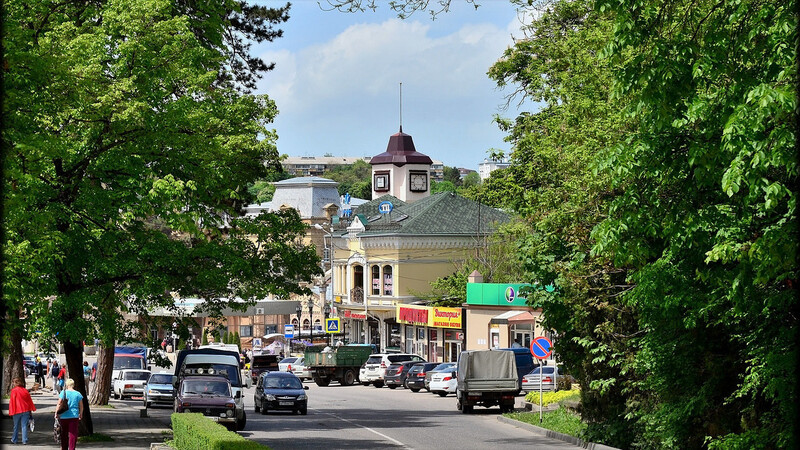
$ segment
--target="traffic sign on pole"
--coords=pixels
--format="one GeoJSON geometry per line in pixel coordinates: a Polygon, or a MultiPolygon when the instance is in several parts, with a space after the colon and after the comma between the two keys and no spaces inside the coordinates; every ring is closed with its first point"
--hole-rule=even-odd
{"type": "Polygon", "coordinates": [[[531,342],[530,347],[531,352],[534,357],[540,360],[546,359],[550,357],[552,353],[552,344],[550,340],[546,337],[541,336],[536,338],[531,342]]]}
{"type": "Polygon", "coordinates": [[[284,337],[287,338],[293,338],[294,336],[294,326],[290,324],[286,324],[284,330],[284,337]]]}
{"type": "Polygon", "coordinates": [[[340,318],[325,318],[325,332],[333,334],[340,332],[340,318]]]}

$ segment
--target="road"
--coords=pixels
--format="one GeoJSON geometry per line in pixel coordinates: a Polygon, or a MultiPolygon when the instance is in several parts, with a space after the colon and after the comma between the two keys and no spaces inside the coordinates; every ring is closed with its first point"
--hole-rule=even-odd
{"type": "MultiPolygon", "coordinates": [[[[450,449],[575,449],[579,447],[498,422],[499,408],[476,408],[474,414],[466,415],[456,410],[455,397],[451,395],[443,398],[423,391],[415,393],[399,388],[394,390],[357,385],[346,387],[333,383],[327,387],[319,387],[312,382],[307,382],[309,399],[308,415],[295,415],[290,412],[271,412],[265,416],[253,410],[254,387],[246,390],[247,426],[239,433],[245,438],[259,442],[277,450],[283,449],[394,448],[419,449],[437,448],[450,449]]],[[[163,417],[166,421],[172,409],[167,407],[156,407],[149,410],[150,417],[163,417]]]]}

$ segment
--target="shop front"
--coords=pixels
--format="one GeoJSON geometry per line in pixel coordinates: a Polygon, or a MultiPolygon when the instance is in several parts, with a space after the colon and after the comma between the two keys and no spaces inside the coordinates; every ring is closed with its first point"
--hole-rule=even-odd
{"type": "Polygon", "coordinates": [[[402,338],[401,346],[404,352],[417,354],[432,362],[443,362],[456,361],[462,348],[464,336],[463,325],[463,308],[434,307],[411,305],[396,305],[396,321],[402,328],[401,332],[402,338]]]}
{"type": "Polygon", "coordinates": [[[529,348],[532,340],[538,336],[551,336],[541,326],[541,310],[532,308],[528,306],[525,298],[519,296],[520,289],[531,285],[523,284],[479,283],[467,283],[467,300],[466,315],[467,337],[465,345],[467,350],[477,350],[495,348],[507,348],[517,346],[529,348]]]}

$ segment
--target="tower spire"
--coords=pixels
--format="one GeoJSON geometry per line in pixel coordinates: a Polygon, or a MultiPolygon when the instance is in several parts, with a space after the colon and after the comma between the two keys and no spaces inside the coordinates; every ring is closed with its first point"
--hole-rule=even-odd
{"type": "Polygon", "coordinates": [[[400,82],[399,85],[399,118],[400,126],[399,130],[402,134],[402,82],[400,82]]]}

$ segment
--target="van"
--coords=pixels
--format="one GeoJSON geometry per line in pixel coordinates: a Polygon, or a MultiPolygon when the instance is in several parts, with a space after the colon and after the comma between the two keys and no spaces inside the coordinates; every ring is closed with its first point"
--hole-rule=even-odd
{"type": "Polygon", "coordinates": [[[532,355],[529,348],[519,347],[509,348],[496,349],[498,350],[514,352],[518,376],[518,381],[520,386],[522,386],[522,381],[523,377],[532,371],[537,366],[534,362],[532,355]]]}
{"type": "Polygon", "coordinates": [[[250,373],[253,384],[257,382],[258,377],[261,373],[273,371],[279,371],[279,356],[271,354],[264,354],[260,355],[254,355],[250,365],[250,373]]]}

